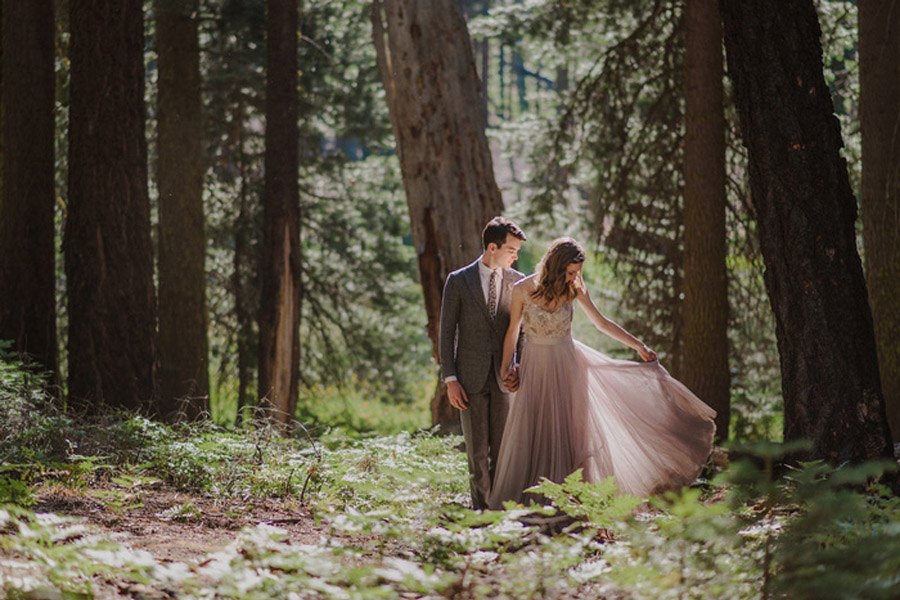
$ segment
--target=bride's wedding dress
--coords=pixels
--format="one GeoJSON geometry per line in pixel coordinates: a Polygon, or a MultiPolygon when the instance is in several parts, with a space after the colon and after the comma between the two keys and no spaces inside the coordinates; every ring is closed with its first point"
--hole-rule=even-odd
{"type": "Polygon", "coordinates": [[[524,490],[545,478],[558,483],[580,467],[586,481],[598,481],[614,474],[620,491],[641,496],[693,483],[710,454],[715,428],[715,411],[698,399],[688,388],[674,378],[656,361],[644,363],[613,359],[571,338],[573,301],[551,312],[536,304],[526,292],[523,316],[524,343],[520,368],[520,387],[513,401],[503,435],[489,506],[497,510],[506,499],[528,503],[524,490]]]}

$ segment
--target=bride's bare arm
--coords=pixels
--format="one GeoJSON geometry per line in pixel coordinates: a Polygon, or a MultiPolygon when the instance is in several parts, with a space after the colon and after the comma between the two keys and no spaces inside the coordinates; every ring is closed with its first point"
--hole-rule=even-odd
{"type": "Polygon", "coordinates": [[[504,338],[503,349],[503,355],[501,365],[501,373],[504,374],[509,370],[518,341],[520,328],[522,320],[524,304],[524,293],[522,285],[515,285],[513,289],[510,308],[510,322],[504,338]]]}
{"type": "Polygon", "coordinates": [[[592,301],[586,287],[582,283],[578,288],[577,298],[582,308],[594,325],[602,332],[639,353],[645,361],[651,361],[656,359],[656,353],[637,338],[617,323],[603,315],[592,301]]]}

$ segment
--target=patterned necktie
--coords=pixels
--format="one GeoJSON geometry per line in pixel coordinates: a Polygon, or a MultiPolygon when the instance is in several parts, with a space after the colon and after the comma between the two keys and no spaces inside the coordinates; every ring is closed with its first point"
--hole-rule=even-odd
{"type": "Polygon", "coordinates": [[[496,317],[497,309],[497,279],[499,274],[497,270],[493,270],[491,274],[489,283],[488,304],[489,313],[492,319],[496,317]]]}

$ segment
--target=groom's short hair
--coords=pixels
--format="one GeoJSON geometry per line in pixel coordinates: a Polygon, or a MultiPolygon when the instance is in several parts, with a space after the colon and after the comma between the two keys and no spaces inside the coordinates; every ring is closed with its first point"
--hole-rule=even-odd
{"type": "Polygon", "coordinates": [[[497,216],[489,221],[483,230],[482,234],[483,248],[487,249],[488,244],[493,243],[500,247],[506,242],[507,235],[511,235],[524,242],[527,238],[521,228],[511,220],[501,216],[497,216]]]}

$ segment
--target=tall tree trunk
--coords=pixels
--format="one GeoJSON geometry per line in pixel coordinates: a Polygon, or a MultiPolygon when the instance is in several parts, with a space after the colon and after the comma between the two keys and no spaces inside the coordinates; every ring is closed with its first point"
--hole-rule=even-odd
{"type": "MultiPolygon", "coordinates": [[[[483,108],[483,127],[485,130],[489,127],[490,115],[490,91],[489,87],[490,79],[490,38],[486,36],[478,43],[481,66],[480,79],[481,77],[481,96],[483,108]]],[[[479,13],[483,16],[489,13],[491,6],[491,0],[481,0],[479,13]]]]}
{"type": "Polygon", "coordinates": [[[686,0],[684,13],[686,50],[685,81],[684,204],[684,287],[681,378],[685,384],[716,411],[717,439],[727,440],[730,415],[730,377],[728,361],[728,310],[726,256],[725,126],[723,100],[723,69],[721,20],[715,0],[686,0]]]}
{"type": "Polygon", "coordinates": [[[489,127],[490,103],[489,98],[490,70],[490,39],[486,37],[480,42],[481,74],[480,72],[481,82],[482,116],[482,125],[485,130],[489,127]]]}
{"type": "Polygon", "coordinates": [[[197,17],[199,0],[156,0],[155,5],[159,75],[158,86],[158,136],[159,242],[158,272],[159,292],[159,393],[154,411],[169,420],[176,420],[180,414],[192,420],[207,410],[209,389],[205,259],[206,247],[202,192],[205,167],[202,146],[202,108],[197,17]]]}
{"type": "Polygon", "coordinates": [[[836,463],[891,456],[891,446],[880,385],[873,327],[861,262],[855,242],[856,203],[851,190],[845,161],[839,154],[843,142],[823,74],[819,26],[813,0],[721,0],[729,73],[733,82],[744,142],[748,149],[751,192],[756,209],[767,291],[775,314],[785,408],[785,440],[806,439],[812,442],[812,456],[836,463]]]}
{"type": "Polygon", "coordinates": [[[239,189],[239,211],[234,225],[235,248],[233,261],[234,275],[232,280],[237,330],[238,399],[237,404],[236,425],[243,423],[243,414],[245,407],[249,406],[248,391],[251,385],[254,337],[253,326],[254,321],[253,304],[247,280],[253,270],[253,265],[259,261],[253,261],[251,236],[252,222],[249,200],[247,159],[244,143],[244,109],[242,101],[238,101],[233,118],[236,130],[235,141],[235,159],[237,163],[240,180],[239,189]]]}
{"type": "Polygon", "coordinates": [[[30,354],[55,377],[57,368],[55,292],[54,199],[54,99],[55,28],[53,0],[2,0],[2,46],[0,98],[2,130],[2,195],[0,199],[0,339],[13,340],[13,351],[30,354]]]}
{"type": "Polygon", "coordinates": [[[264,218],[264,249],[260,271],[262,278],[259,324],[259,397],[276,421],[289,424],[294,415],[298,395],[299,373],[299,323],[301,294],[300,263],[300,217],[298,175],[299,147],[297,81],[298,62],[297,53],[298,7],[296,0],[268,0],[267,5],[267,56],[264,218]]]}
{"type": "MultiPolygon", "coordinates": [[[[449,272],[475,259],[482,252],[480,232],[488,220],[502,212],[503,202],[494,177],[491,156],[483,126],[482,101],[470,38],[462,15],[453,0],[387,0],[373,3],[373,31],[401,166],[428,319],[428,332],[435,360],[439,362],[438,337],[441,297],[444,282],[449,272]]],[[[450,405],[440,384],[432,402],[432,421],[449,429],[458,427],[458,414],[450,405]]]]}
{"type": "Polygon", "coordinates": [[[862,209],[865,264],[887,415],[894,442],[900,442],[900,4],[892,0],[863,0],[859,5],[860,113],[862,140],[862,209]]]}
{"type": "Polygon", "coordinates": [[[3,171],[2,167],[3,155],[3,146],[2,142],[3,122],[2,116],[3,112],[2,89],[2,83],[4,80],[2,74],[3,70],[2,66],[3,62],[2,39],[4,37],[2,33],[3,22],[4,2],[0,1],[0,211],[2,211],[3,193],[3,171]]]}
{"type": "Polygon", "coordinates": [[[155,391],[156,375],[155,302],[147,177],[147,151],[144,130],[144,48],[142,0],[81,0],[71,3],[70,25],[71,91],[69,139],[69,197],[64,244],[68,299],[69,334],[68,345],[70,404],[93,413],[103,405],[139,409],[147,406],[155,391]]]}

